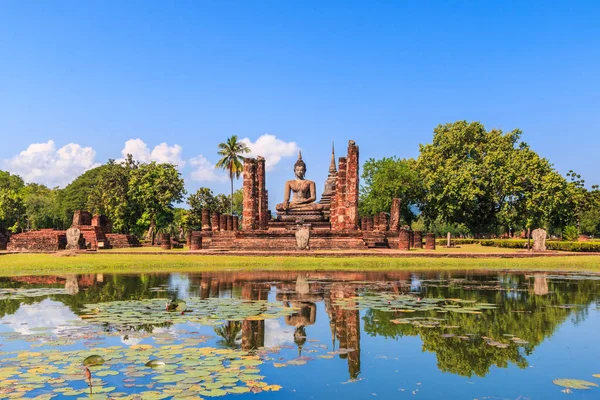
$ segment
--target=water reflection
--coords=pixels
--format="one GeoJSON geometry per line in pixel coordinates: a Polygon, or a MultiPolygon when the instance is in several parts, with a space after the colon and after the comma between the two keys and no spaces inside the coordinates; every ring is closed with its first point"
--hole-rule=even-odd
{"type": "MultiPolygon", "coordinates": [[[[254,272],[183,274],[101,275],[80,275],[0,278],[0,289],[37,288],[65,289],[60,293],[15,299],[5,295],[0,296],[0,330],[31,334],[38,328],[47,328],[56,332],[69,321],[78,320],[85,304],[124,300],[154,298],[233,298],[251,301],[277,301],[295,310],[291,314],[276,320],[253,319],[231,320],[212,328],[219,346],[233,349],[254,350],[276,346],[294,346],[298,357],[311,357],[306,347],[313,339],[327,344],[328,350],[347,363],[347,375],[351,380],[361,376],[361,336],[395,340],[387,345],[406,337],[420,338],[423,352],[435,354],[438,370],[466,377],[488,375],[492,366],[507,368],[510,364],[522,369],[530,365],[529,356],[569,318],[575,324],[585,320],[590,310],[589,305],[598,300],[600,281],[595,277],[577,277],[545,274],[433,272],[418,273],[398,272],[318,272],[303,274],[286,272],[254,272]],[[360,311],[357,297],[383,293],[406,294],[421,298],[454,298],[498,305],[497,309],[480,313],[443,313],[436,311],[415,312],[415,316],[426,318],[443,318],[444,329],[397,322],[407,316],[407,311],[369,308],[360,311]],[[522,340],[523,346],[498,347],[487,344],[491,340],[499,340],[510,336],[522,340]],[[330,328],[326,331],[320,328],[325,325],[330,328]]],[[[173,327],[168,324],[146,324],[141,328],[156,335],[173,327]]],[[[121,342],[128,345],[139,343],[139,338],[122,335],[121,342]]]]}

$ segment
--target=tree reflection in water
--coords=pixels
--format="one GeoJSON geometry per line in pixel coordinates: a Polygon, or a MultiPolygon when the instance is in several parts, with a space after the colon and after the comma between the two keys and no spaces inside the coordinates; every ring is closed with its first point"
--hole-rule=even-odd
{"type": "MultiPolygon", "coordinates": [[[[445,272],[410,273],[406,272],[312,272],[309,277],[290,272],[229,272],[180,275],[177,280],[189,280],[190,295],[202,298],[217,297],[231,297],[251,301],[266,301],[274,288],[276,300],[297,310],[282,320],[294,330],[293,339],[300,352],[305,345],[318,318],[328,318],[331,331],[331,351],[339,350],[339,358],[347,360],[349,378],[356,379],[361,371],[361,333],[397,340],[405,336],[418,336],[422,341],[422,351],[436,353],[438,370],[466,376],[486,376],[492,366],[505,367],[511,363],[521,368],[528,367],[527,356],[570,317],[575,324],[585,319],[589,305],[598,299],[600,281],[592,279],[569,279],[538,273],[533,275],[445,272]],[[370,309],[362,313],[355,308],[336,305],[342,299],[350,300],[365,293],[411,294],[425,298],[458,298],[496,304],[498,308],[481,314],[439,313],[432,311],[416,312],[412,316],[444,318],[443,325],[459,327],[447,330],[391,322],[408,316],[404,313],[370,309]],[[509,333],[529,343],[523,346],[511,345],[505,349],[488,345],[484,338],[502,340],[509,333]],[[469,334],[469,340],[440,336],[446,332],[455,332],[459,335],[469,334]],[[318,316],[318,303],[324,304],[325,315],[318,316]]],[[[177,295],[177,289],[170,285],[169,275],[144,274],[140,275],[84,275],[0,278],[0,288],[65,287],[65,294],[23,299],[0,298],[0,318],[15,313],[22,304],[36,303],[46,298],[62,302],[78,315],[84,304],[161,297],[169,298],[177,295]]],[[[265,346],[265,320],[228,321],[214,329],[219,345],[232,349],[255,350],[265,346]]],[[[158,326],[149,324],[140,328],[151,332],[158,326]]]]}

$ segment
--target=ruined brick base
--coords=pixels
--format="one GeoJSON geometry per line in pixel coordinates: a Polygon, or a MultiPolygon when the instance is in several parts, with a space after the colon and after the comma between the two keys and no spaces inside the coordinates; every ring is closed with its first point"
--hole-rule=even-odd
{"type": "Polygon", "coordinates": [[[105,234],[106,238],[108,242],[110,248],[124,248],[137,247],[141,246],[140,242],[134,235],[124,234],[105,234]]]}
{"type": "Polygon", "coordinates": [[[7,251],[53,251],[62,250],[66,248],[67,241],[66,236],[66,231],[49,229],[44,229],[37,231],[33,231],[12,235],[7,245],[7,251]]]}

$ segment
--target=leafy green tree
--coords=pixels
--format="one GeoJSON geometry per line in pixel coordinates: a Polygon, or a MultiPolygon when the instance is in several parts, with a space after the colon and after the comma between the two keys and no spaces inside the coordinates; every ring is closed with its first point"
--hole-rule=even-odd
{"type": "Polygon", "coordinates": [[[240,154],[251,152],[245,143],[240,142],[237,135],[233,135],[224,142],[218,145],[219,149],[218,154],[222,157],[216,164],[216,168],[221,168],[227,171],[231,182],[231,197],[230,204],[232,215],[234,211],[233,204],[233,195],[234,191],[233,186],[233,181],[234,177],[238,180],[243,170],[243,166],[242,163],[244,158],[240,154]]]}
{"type": "Polygon", "coordinates": [[[28,183],[21,191],[22,196],[25,208],[26,220],[26,229],[31,230],[35,230],[47,228],[59,228],[62,224],[62,216],[60,213],[60,207],[58,199],[59,193],[59,189],[50,189],[44,185],[35,183],[28,183]]]}
{"type": "Polygon", "coordinates": [[[201,217],[203,209],[207,209],[211,212],[215,211],[217,207],[217,203],[215,197],[210,189],[205,187],[201,187],[187,198],[187,203],[190,207],[188,211],[189,219],[189,223],[192,229],[200,229],[202,225],[201,217]]]}
{"type": "Polygon", "coordinates": [[[21,177],[4,171],[0,171],[0,232],[8,230],[15,232],[20,229],[22,229],[25,218],[25,208],[22,197],[20,192],[25,186],[21,177]]]}
{"type": "Polygon", "coordinates": [[[237,189],[233,194],[233,205],[234,215],[242,216],[243,206],[243,189],[237,189]]]}
{"type": "Polygon", "coordinates": [[[600,193],[598,185],[593,185],[590,192],[585,187],[585,180],[581,178],[581,175],[576,173],[571,169],[567,174],[567,176],[570,180],[566,192],[569,199],[570,210],[571,210],[575,221],[578,235],[581,233],[581,222],[582,214],[600,205],[599,199],[596,193],[600,193]]]}
{"type": "Polygon", "coordinates": [[[148,230],[147,238],[153,240],[157,229],[166,227],[173,220],[173,203],[179,203],[183,200],[185,193],[184,182],[179,171],[172,164],[152,162],[148,164],[142,164],[131,171],[128,196],[139,205],[142,212],[141,216],[138,220],[138,225],[148,230]]]}
{"type": "Polygon", "coordinates": [[[74,180],[63,189],[59,191],[58,199],[61,216],[61,228],[67,229],[71,224],[74,210],[86,210],[88,203],[88,198],[100,181],[100,176],[107,167],[106,164],[98,167],[88,170],[74,180]]]}
{"type": "Polygon", "coordinates": [[[233,208],[229,197],[223,194],[218,194],[215,198],[215,211],[219,212],[221,214],[225,214],[229,211],[234,209],[233,208]]]}
{"type": "Polygon", "coordinates": [[[135,230],[137,221],[140,217],[142,213],[141,206],[130,197],[130,179],[132,171],[139,167],[139,163],[133,160],[132,156],[128,155],[126,160],[121,163],[116,163],[113,159],[109,161],[100,172],[98,176],[98,181],[89,193],[87,201],[87,208],[90,212],[105,215],[109,218],[115,231],[119,232],[128,233],[135,230]]]}
{"type": "Polygon", "coordinates": [[[389,212],[393,198],[401,198],[401,217],[406,224],[410,225],[415,217],[415,212],[421,196],[421,183],[416,168],[416,162],[412,159],[399,159],[395,157],[389,158],[385,157],[379,160],[368,159],[363,166],[362,183],[360,190],[359,213],[363,215],[373,215],[383,212],[389,212]]]}

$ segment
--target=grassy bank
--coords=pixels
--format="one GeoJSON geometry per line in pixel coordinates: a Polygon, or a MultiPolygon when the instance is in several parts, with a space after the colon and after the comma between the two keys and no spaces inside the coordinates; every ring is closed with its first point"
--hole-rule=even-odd
{"type": "Polygon", "coordinates": [[[194,271],[237,270],[280,270],[284,269],[303,270],[385,270],[404,269],[417,270],[450,269],[460,270],[469,269],[512,269],[577,271],[600,272],[600,256],[556,257],[543,257],[519,259],[487,258],[479,259],[457,258],[428,258],[354,257],[319,258],[307,257],[279,257],[212,255],[185,256],[174,254],[82,254],[68,257],[49,254],[9,254],[0,256],[0,276],[30,275],[41,274],[47,275],[71,273],[121,273],[194,271]]]}

